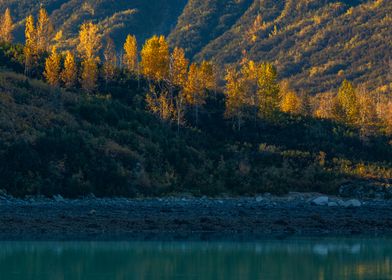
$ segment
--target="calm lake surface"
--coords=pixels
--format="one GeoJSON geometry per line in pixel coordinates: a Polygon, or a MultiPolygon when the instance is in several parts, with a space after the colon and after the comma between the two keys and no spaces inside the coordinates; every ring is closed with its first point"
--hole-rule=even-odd
{"type": "Polygon", "coordinates": [[[69,280],[80,279],[86,280],[115,279],[223,279],[288,279],[299,280],[310,279],[314,280],[329,279],[392,279],[392,239],[330,239],[271,240],[252,242],[220,242],[216,241],[180,242],[96,242],[0,242],[0,279],[9,280],[19,279],[56,280],[65,279],[69,280]]]}

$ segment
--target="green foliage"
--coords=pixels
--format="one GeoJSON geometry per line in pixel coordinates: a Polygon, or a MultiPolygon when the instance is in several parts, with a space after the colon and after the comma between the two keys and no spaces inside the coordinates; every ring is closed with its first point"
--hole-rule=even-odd
{"type": "MultiPolygon", "coordinates": [[[[270,122],[263,120],[245,122],[240,132],[233,130],[229,121],[224,119],[224,99],[221,93],[209,93],[199,119],[197,129],[191,121],[179,130],[169,122],[163,122],[146,110],[145,95],[149,83],[121,77],[112,82],[110,94],[86,95],[53,88],[38,80],[28,79],[19,73],[1,71],[0,76],[0,185],[14,195],[38,194],[51,195],[59,193],[71,197],[94,193],[99,196],[111,196],[160,195],[176,192],[191,192],[197,195],[216,195],[221,193],[246,194],[269,192],[281,194],[290,191],[314,191],[334,193],[343,181],[370,178],[383,180],[392,176],[391,150],[387,139],[381,136],[374,136],[364,145],[355,129],[329,121],[282,115],[278,121],[270,122]]],[[[104,93],[106,86],[103,80],[98,89],[104,93]]]]}
{"type": "Polygon", "coordinates": [[[94,193],[99,196],[111,196],[160,195],[176,192],[214,195],[223,193],[240,194],[253,194],[262,192],[285,193],[289,191],[311,191],[335,193],[340,184],[347,180],[388,180],[392,177],[391,150],[391,138],[379,133],[370,134],[364,142],[360,131],[350,123],[355,95],[354,89],[350,83],[344,82],[338,96],[345,120],[338,123],[323,119],[314,119],[308,116],[289,115],[279,111],[280,96],[276,68],[266,62],[256,68],[254,79],[249,78],[244,86],[250,89],[254,86],[258,90],[248,92],[257,96],[259,108],[260,115],[242,119],[240,132],[233,130],[231,122],[225,119],[225,96],[212,86],[214,69],[205,63],[200,68],[205,75],[195,83],[199,88],[195,92],[204,96],[198,107],[198,116],[194,121],[192,107],[182,108],[184,116],[174,126],[172,114],[178,107],[182,89],[169,84],[164,80],[145,79],[120,68],[110,81],[97,78],[94,82],[94,91],[89,95],[83,94],[80,85],[75,85],[72,91],[51,87],[41,81],[46,53],[32,70],[32,79],[17,73],[23,73],[23,47],[4,44],[0,46],[1,67],[0,74],[0,186],[15,195],[39,194],[50,195],[59,193],[71,197],[94,193]],[[152,104],[164,104],[152,113],[147,110],[152,104]],[[155,99],[145,97],[153,88],[155,99]]]}

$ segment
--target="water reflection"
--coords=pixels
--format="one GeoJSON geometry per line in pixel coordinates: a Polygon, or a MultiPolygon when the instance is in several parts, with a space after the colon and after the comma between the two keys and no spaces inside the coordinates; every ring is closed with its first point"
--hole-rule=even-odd
{"type": "Polygon", "coordinates": [[[27,280],[34,279],[44,280],[79,279],[89,280],[110,279],[120,280],[125,279],[237,279],[358,279],[392,279],[392,239],[301,239],[299,240],[270,240],[249,243],[243,242],[0,242],[0,279],[23,279],[27,280]]]}

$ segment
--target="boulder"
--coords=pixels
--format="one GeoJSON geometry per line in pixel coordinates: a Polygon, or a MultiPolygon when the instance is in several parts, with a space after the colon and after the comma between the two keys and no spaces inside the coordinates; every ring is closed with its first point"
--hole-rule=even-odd
{"type": "Polygon", "coordinates": [[[88,194],[85,198],[85,199],[92,200],[96,199],[96,196],[92,193],[88,194]]]}
{"type": "Polygon", "coordinates": [[[255,198],[256,202],[262,202],[264,200],[262,196],[258,196],[255,198]]]}
{"type": "Polygon", "coordinates": [[[351,199],[349,200],[344,202],[343,205],[343,206],[348,208],[351,207],[358,207],[362,206],[362,204],[359,200],[355,199],[351,199]]]}
{"type": "Polygon", "coordinates": [[[318,197],[312,200],[312,203],[313,205],[322,206],[328,205],[329,199],[327,196],[321,196],[319,197],[318,197]]]}
{"type": "Polygon", "coordinates": [[[56,202],[65,202],[65,199],[60,195],[54,195],[53,198],[56,202]]]}

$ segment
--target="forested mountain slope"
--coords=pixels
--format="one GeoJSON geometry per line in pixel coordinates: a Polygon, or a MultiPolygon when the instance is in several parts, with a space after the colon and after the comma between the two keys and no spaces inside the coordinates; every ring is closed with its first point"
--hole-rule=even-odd
{"type": "Polygon", "coordinates": [[[40,2],[48,11],[57,31],[63,31],[63,39],[62,44],[67,43],[72,44],[74,38],[79,30],[81,24],[86,21],[91,20],[99,25],[102,34],[110,34],[116,42],[119,48],[124,42],[126,35],[130,33],[135,34],[141,42],[155,34],[168,34],[175,25],[180,14],[186,2],[186,0],[120,0],[47,0],[43,1],[23,0],[8,0],[4,1],[0,1],[0,11],[10,7],[12,13],[19,24],[16,31],[18,40],[23,40],[24,19],[31,13],[36,15],[40,7],[40,2]]]}
{"type": "MultiPolygon", "coordinates": [[[[392,25],[392,2],[388,0],[358,0],[354,1],[342,0],[187,0],[131,0],[46,0],[41,3],[48,9],[57,31],[63,31],[63,37],[60,45],[74,45],[74,39],[82,23],[87,20],[92,20],[99,25],[101,32],[113,36],[119,51],[128,33],[136,34],[140,46],[148,36],[155,34],[169,35],[170,45],[183,47],[189,57],[199,61],[205,59],[212,59],[219,67],[222,78],[226,64],[239,62],[245,56],[256,61],[270,61],[276,65],[281,79],[289,79],[295,89],[310,93],[326,92],[337,88],[345,78],[357,84],[364,84],[369,90],[388,91],[391,86],[392,25]]],[[[36,14],[40,5],[37,1],[25,0],[0,1],[0,11],[9,6],[19,24],[16,33],[19,40],[23,39],[23,20],[30,13],[36,14]]]]}
{"type": "Polygon", "coordinates": [[[289,78],[296,89],[314,93],[328,91],[338,86],[344,78],[364,84],[371,89],[386,90],[391,82],[392,34],[391,30],[392,18],[392,2],[384,0],[373,1],[289,0],[252,0],[209,1],[193,0],[188,3],[175,28],[169,38],[173,44],[183,47],[197,60],[212,59],[219,65],[237,62],[245,55],[251,59],[271,61],[276,65],[282,78],[289,78]]]}

